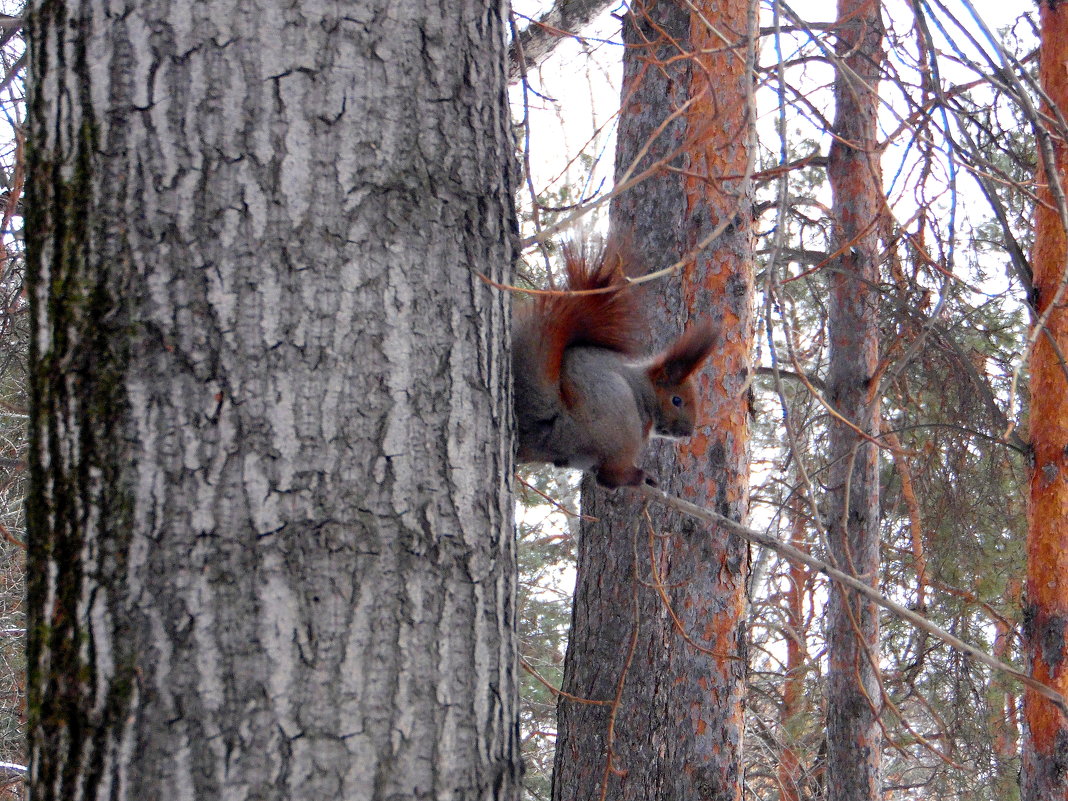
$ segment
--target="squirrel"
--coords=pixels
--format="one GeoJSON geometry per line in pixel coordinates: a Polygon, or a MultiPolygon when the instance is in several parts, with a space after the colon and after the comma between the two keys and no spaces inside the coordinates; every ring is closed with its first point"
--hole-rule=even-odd
{"type": "Polygon", "coordinates": [[[637,300],[623,273],[621,254],[607,247],[591,255],[586,248],[563,248],[568,292],[602,290],[585,294],[547,293],[516,310],[513,334],[514,411],[518,432],[517,462],[546,462],[593,472],[599,484],[611,488],[655,483],[636,463],[650,435],[676,439],[691,436],[695,425],[697,398],[692,376],[709,354],[716,339],[709,323],[693,326],[660,354],[643,358],[640,343],[644,333],[637,300]]]}

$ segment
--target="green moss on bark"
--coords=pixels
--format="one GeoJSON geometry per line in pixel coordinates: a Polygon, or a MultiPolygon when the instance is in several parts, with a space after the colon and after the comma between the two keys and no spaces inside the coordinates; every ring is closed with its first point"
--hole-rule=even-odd
{"type": "MultiPolygon", "coordinates": [[[[27,195],[27,284],[31,299],[29,488],[26,506],[28,537],[28,716],[31,760],[35,763],[34,797],[61,796],[76,785],[87,791],[99,778],[99,770],[78,761],[101,751],[86,742],[100,735],[106,721],[123,715],[132,693],[134,665],[128,663],[109,687],[102,719],[93,719],[98,671],[84,613],[80,609],[87,580],[83,558],[87,550],[123,555],[128,544],[134,499],[125,484],[126,460],[122,450],[129,348],[118,264],[94,260],[94,230],[103,224],[94,188],[99,183],[98,132],[90,105],[81,22],[64,3],[50,2],[39,5],[27,22],[36,87],[53,86],[73,102],[58,104],[41,89],[31,95],[27,195]]],[[[110,603],[122,558],[111,558],[92,574],[94,603],[110,603]]]]}

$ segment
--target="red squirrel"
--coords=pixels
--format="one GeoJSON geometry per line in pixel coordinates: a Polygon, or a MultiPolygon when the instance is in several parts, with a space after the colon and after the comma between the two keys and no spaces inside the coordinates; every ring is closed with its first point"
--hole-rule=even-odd
{"type": "Polygon", "coordinates": [[[513,338],[514,409],[518,432],[518,462],[546,462],[593,472],[601,486],[614,487],[654,483],[636,464],[650,435],[678,439],[693,434],[698,399],[691,377],[710,353],[715,338],[708,323],[694,326],[660,354],[643,359],[639,343],[644,335],[636,297],[623,276],[621,255],[607,248],[592,257],[584,250],[564,249],[568,290],[605,290],[588,294],[547,294],[516,310],[513,338]]]}

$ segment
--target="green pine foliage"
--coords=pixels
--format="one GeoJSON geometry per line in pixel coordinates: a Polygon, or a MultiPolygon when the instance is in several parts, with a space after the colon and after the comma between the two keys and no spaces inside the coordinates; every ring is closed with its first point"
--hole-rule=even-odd
{"type": "Polygon", "coordinates": [[[520,720],[526,770],[523,787],[529,799],[549,799],[555,741],[557,700],[552,689],[561,686],[563,662],[571,616],[571,600],[574,584],[575,543],[578,531],[578,474],[548,467],[520,471],[521,484],[518,494],[517,524],[519,577],[517,600],[517,618],[522,666],[520,720]]]}

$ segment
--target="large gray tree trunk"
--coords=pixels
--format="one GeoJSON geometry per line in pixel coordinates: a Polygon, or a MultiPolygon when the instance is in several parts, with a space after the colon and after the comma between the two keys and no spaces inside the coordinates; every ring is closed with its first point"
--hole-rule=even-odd
{"type": "Polygon", "coordinates": [[[513,253],[503,22],[498,1],[461,0],[447,9],[418,0],[355,3],[215,0],[71,3],[44,1],[31,4],[32,101],[28,254],[34,317],[29,571],[31,782],[34,799],[513,799],[518,785],[515,667],[507,299],[478,280],[473,269],[507,281],[513,253]]]}

